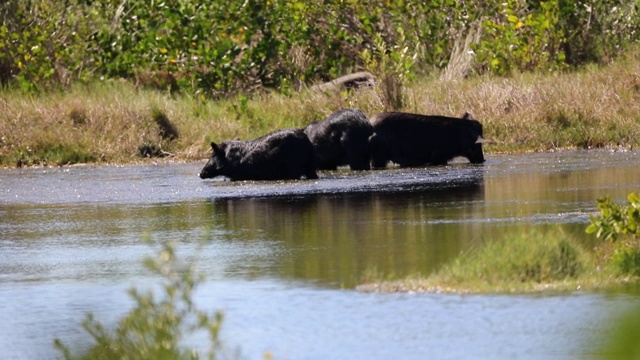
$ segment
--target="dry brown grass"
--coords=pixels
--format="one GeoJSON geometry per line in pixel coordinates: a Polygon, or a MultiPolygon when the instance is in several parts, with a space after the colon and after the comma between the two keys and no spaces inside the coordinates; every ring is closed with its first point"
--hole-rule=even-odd
{"type": "Polygon", "coordinates": [[[640,133],[640,62],[632,59],[622,59],[606,68],[592,68],[576,73],[543,75],[539,74],[526,74],[510,78],[476,79],[456,82],[436,81],[416,86],[409,92],[413,95],[410,111],[461,116],[466,110],[484,123],[485,136],[494,142],[491,148],[495,151],[540,151],[564,148],[620,147],[637,149],[640,133]]]}
{"type": "MultiPolygon", "coordinates": [[[[169,159],[182,161],[204,159],[209,156],[209,143],[233,138],[250,139],[282,127],[301,127],[344,107],[357,107],[371,115],[384,110],[384,89],[376,88],[362,90],[355,93],[326,94],[307,91],[290,95],[268,93],[249,97],[242,96],[220,101],[208,101],[184,95],[175,96],[149,90],[139,90],[120,81],[87,86],[79,86],[65,92],[32,96],[9,90],[0,91],[0,165],[6,166],[87,162],[125,163],[143,161],[139,148],[144,145],[154,146],[171,155],[169,159]],[[161,130],[153,118],[159,114],[163,114],[180,133],[177,139],[162,139],[161,130]]],[[[406,87],[405,111],[456,116],[469,112],[484,124],[485,137],[492,141],[486,145],[486,152],[548,151],[556,149],[605,147],[637,149],[640,141],[640,63],[635,52],[606,67],[592,67],[573,73],[523,74],[508,78],[474,78],[457,81],[448,81],[432,78],[417,80],[406,87]]]]}

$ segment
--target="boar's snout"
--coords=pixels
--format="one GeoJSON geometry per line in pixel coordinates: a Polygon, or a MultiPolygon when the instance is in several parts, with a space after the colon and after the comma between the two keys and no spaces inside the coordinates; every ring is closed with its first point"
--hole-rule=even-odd
{"type": "Polygon", "coordinates": [[[220,171],[214,163],[213,165],[211,159],[204,167],[199,174],[199,178],[204,179],[213,178],[219,175],[221,176],[220,171]]]}

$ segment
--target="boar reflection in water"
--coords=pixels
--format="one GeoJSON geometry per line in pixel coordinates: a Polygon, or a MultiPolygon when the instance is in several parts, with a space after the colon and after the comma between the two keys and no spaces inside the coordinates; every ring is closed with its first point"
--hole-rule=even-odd
{"type": "Polygon", "coordinates": [[[256,139],[245,141],[227,141],[220,144],[210,143],[213,151],[212,156],[199,175],[203,179],[224,176],[232,180],[275,180],[298,179],[302,177],[309,179],[317,179],[315,154],[313,145],[301,129],[281,129],[256,139]]]}
{"type": "MultiPolygon", "coordinates": [[[[255,228],[279,239],[290,238],[294,242],[310,236],[315,236],[311,229],[322,232],[337,230],[345,226],[354,238],[382,235],[386,233],[375,228],[389,226],[384,222],[377,222],[376,218],[386,213],[396,217],[405,215],[411,217],[421,217],[440,214],[442,203],[453,203],[462,212],[472,211],[475,204],[484,199],[484,187],[481,173],[473,173],[471,177],[453,184],[430,184],[426,186],[419,184],[408,185],[407,190],[342,193],[337,196],[329,194],[312,194],[304,196],[251,198],[240,198],[218,199],[213,202],[216,214],[213,218],[222,226],[230,230],[242,230],[248,228],[255,228]],[[421,212],[415,212],[416,208],[425,209],[421,212]]],[[[313,242],[326,240],[325,236],[318,236],[313,242]]],[[[425,220],[423,219],[410,219],[405,220],[425,220]]]]}

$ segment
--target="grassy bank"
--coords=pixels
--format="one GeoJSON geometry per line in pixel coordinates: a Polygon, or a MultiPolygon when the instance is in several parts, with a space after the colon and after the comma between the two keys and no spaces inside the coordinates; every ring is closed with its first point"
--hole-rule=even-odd
{"type": "Polygon", "coordinates": [[[586,232],[604,240],[591,249],[586,249],[578,240],[567,235],[559,227],[542,232],[537,230],[507,233],[501,238],[487,240],[470,251],[463,253],[431,275],[409,277],[405,279],[388,281],[374,279],[359,287],[360,291],[399,292],[476,293],[523,293],[549,291],[595,290],[623,284],[637,284],[640,277],[640,199],[636,192],[628,195],[628,204],[620,206],[606,196],[596,200],[601,214],[590,215],[591,224],[586,228],[586,232]]]}
{"type": "Polygon", "coordinates": [[[609,244],[603,244],[592,251],[583,247],[576,239],[569,237],[560,230],[541,232],[533,231],[507,234],[501,239],[491,240],[479,247],[459,256],[452,262],[447,264],[434,274],[425,277],[413,276],[401,280],[381,281],[373,281],[358,287],[359,291],[370,292],[466,293],[479,294],[488,293],[572,292],[578,290],[596,290],[629,283],[637,283],[637,275],[620,272],[616,265],[611,262],[620,251],[620,247],[609,244]]]}
{"type": "MultiPolygon", "coordinates": [[[[305,91],[288,95],[269,93],[248,97],[242,95],[218,101],[135,88],[126,82],[104,82],[73,87],[65,92],[31,95],[7,89],[0,91],[0,165],[4,167],[27,165],[62,165],[76,163],[129,163],[143,161],[148,157],[162,157],[169,160],[184,161],[204,159],[209,156],[209,142],[234,138],[249,139],[282,127],[301,127],[312,121],[319,120],[341,107],[358,107],[370,115],[385,110],[384,91],[378,87],[352,93],[322,94],[305,91]]],[[[446,81],[435,78],[425,78],[414,81],[403,88],[404,111],[459,116],[467,111],[484,124],[485,137],[491,140],[486,146],[486,153],[538,151],[571,148],[621,147],[627,149],[637,149],[640,142],[640,62],[637,51],[605,67],[593,67],[570,73],[524,74],[507,78],[482,77],[459,81],[446,81]]]]}

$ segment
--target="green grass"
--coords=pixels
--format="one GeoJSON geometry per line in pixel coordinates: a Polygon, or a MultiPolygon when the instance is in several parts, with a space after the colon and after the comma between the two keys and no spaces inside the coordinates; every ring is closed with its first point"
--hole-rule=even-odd
{"type": "Polygon", "coordinates": [[[636,275],[621,272],[610,266],[598,266],[616,259],[610,250],[590,251],[586,249],[576,240],[565,234],[559,228],[543,232],[536,230],[508,233],[501,239],[489,240],[480,246],[460,255],[452,262],[444,265],[440,270],[426,277],[414,276],[399,280],[374,282],[359,286],[360,291],[409,292],[468,293],[522,293],[548,291],[568,291],[596,289],[636,280],[636,275]]]}
{"type": "MultiPolygon", "coordinates": [[[[250,96],[242,95],[216,101],[185,95],[175,95],[150,89],[136,89],[133,85],[119,81],[106,81],[87,85],[77,85],[63,92],[26,95],[16,90],[0,89],[0,166],[11,167],[18,165],[61,165],[75,163],[131,163],[145,160],[140,153],[141,146],[171,154],[165,161],[186,161],[207,159],[210,151],[208,144],[235,138],[251,139],[282,127],[302,127],[344,107],[358,107],[370,115],[384,110],[384,89],[378,87],[353,93],[322,94],[305,91],[291,94],[261,93],[250,96]]],[[[640,144],[640,60],[638,49],[606,66],[594,66],[570,73],[527,73],[506,78],[496,77],[475,77],[459,81],[440,80],[437,76],[419,79],[405,85],[404,111],[455,116],[469,112],[484,125],[485,138],[490,140],[485,146],[485,153],[521,152],[600,147],[637,149],[640,144]]]]}
{"type": "Polygon", "coordinates": [[[603,334],[604,340],[604,344],[593,358],[607,360],[631,360],[640,358],[640,342],[638,342],[638,335],[640,332],[640,307],[636,307],[624,312],[621,316],[617,316],[610,321],[611,325],[611,329],[603,334]]]}

